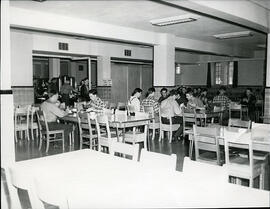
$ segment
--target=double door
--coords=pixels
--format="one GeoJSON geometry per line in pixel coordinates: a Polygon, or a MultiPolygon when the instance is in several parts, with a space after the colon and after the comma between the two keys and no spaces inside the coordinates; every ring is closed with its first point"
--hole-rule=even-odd
{"type": "Polygon", "coordinates": [[[135,88],[141,88],[143,91],[142,99],[144,96],[148,88],[152,87],[153,83],[153,69],[152,65],[137,64],[117,63],[112,62],[111,66],[112,88],[112,102],[116,103],[119,102],[127,102],[132,93],[135,88]]]}

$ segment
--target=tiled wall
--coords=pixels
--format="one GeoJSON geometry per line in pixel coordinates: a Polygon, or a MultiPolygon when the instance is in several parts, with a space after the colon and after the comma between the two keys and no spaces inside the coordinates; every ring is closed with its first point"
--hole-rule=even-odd
{"type": "Polygon", "coordinates": [[[98,96],[103,100],[105,100],[111,102],[111,88],[109,85],[108,87],[104,86],[105,87],[97,87],[98,96]]]}
{"type": "Polygon", "coordinates": [[[267,118],[264,118],[264,123],[269,123],[270,125],[270,88],[266,88],[265,91],[265,99],[264,112],[264,116],[267,118]]]}
{"type": "Polygon", "coordinates": [[[34,88],[32,87],[12,87],[13,92],[14,104],[16,106],[20,105],[24,105],[33,104],[34,102],[34,88]]]}

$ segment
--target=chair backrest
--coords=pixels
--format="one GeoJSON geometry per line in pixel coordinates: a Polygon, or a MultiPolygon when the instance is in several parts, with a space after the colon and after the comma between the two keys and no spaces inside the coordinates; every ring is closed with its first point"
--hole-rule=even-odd
{"type": "Polygon", "coordinates": [[[140,162],[141,162],[143,166],[150,168],[148,169],[153,169],[162,171],[175,171],[176,169],[177,156],[175,154],[167,155],[159,153],[154,152],[150,152],[143,148],[141,151],[140,162]]]}
{"type": "Polygon", "coordinates": [[[109,108],[110,109],[116,109],[116,107],[117,107],[115,103],[110,103],[109,108]]]}
{"type": "Polygon", "coordinates": [[[116,115],[123,115],[127,116],[127,110],[122,110],[116,109],[115,112],[116,115]]]}
{"type": "Polygon", "coordinates": [[[159,119],[161,127],[160,127],[162,130],[162,126],[168,126],[172,125],[172,121],[171,117],[167,118],[169,120],[169,124],[166,124],[162,123],[162,119],[161,119],[163,114],[163,110],[160,106],[159,108],[159,119]]]}
{"type": "Polygon", "coordinates": [[[196,113],[186,112],[182,111],[183,123],[183,131],[190,129],[194,126],[192,125],[196,123],[196,113]]]}
{"type": "Polygon", "coordinates": [[[184,157],[183,168],[183,174],[195,180],[202,180],[211,182],[220,183],[226,183],[227,181],[227,174],[225,168],[227,166],[221,166],[213,165],[196,161],[191,160],[189,157],[184,157]]]}
{"type": "Polygon", "coordinates": [[[228,126],[230,127],[234,127],[243,128],[251,129],[251,120],[247,121],[241,120],[242,119],[229,118],[228,126]]]}
{"type": "MultiPolygon", "coordinates": [[[[253,146],[251,138],[252,137],[250,133],[250,136],[244,140],[238,140],[237,138],[225,137],[224,139],[225,157],[225,162],[227,166],[233,165],[232,164],[230,160],[230,151],[233,150],[229,148],[233,147],[237,147],[238,149],[239,145],[241,148],[246,147],[246,150],[248,150],[249,157],[248,155],[249,163],[249,170],[251,174],[253,171],[253,146]]],[[[232,154],[231,156],[233,156],[232,154]]]]}
{"type": "Polygon", "coordinates": [[[109,107],[109,101],[105,100],[107,101],[103,101],[106,109],[107,108],[109,107]]]}
{"type": "Polygon", "coordinates": [[[31,105],[25,105],[27,106],[20,107],[16,107],[14,110],[14,125],[16,125],[20,124],[20,120],[18,120],[20,116],[21,115],[22,115],[26,116],[26,120],[27,126],[28,128],[31,112],[31,105]]]}
{"type": "Polygon", "coordinates": [[[112,111],[114,110],[105,108],[103,110],[104,115],[105,114],[112,114],[113,112],[112,111]]]}
{"type": "Polygon", "coordinates": [[[87,130],[88,134],[89,132],[90,137],[93,137],[93,130],[92,126],[91,121],[90,113],[86,112],[78,112],[77,117],[78,123],[79,135],[81,139],[82,135],[82,134],[84,130],[87,130]]]}
{"type": "Polygon", "coordinates": [[[68,201],[64,194],[64,188],[57,188],[58,194],[56,196],[54,192],[51,192],[51,189],[55,188],[55,184],[52,178],[51,182],[50,180],[49,182],[47,178],[43,180],[40,177],[40,179],[35,179],[34,182],[34,189],[38,199],[39,197],[40,201],[53,205],[58,206],[59,209],[65,209],[69,208],[68,203],[68,201]]]}
{"type": "Polygon", "coordinates": [[[195,152],[195,159],[199,161],[210,162],[201,157],[200,149],[201,150],[210,151],[215,153],[216,155],[216,164],[220,165],[220,153],[218,135],[218,129],[215,127],[199,127],[195,125],[193,125],[194,136],[195,152]]]}
{"type": "Polygon", "coordinates": [[[127,108],[126,107],[126,103],[122,102],[118,102],[117,107],[118,110],[126,110],[127,108]]]}
{"type": "Polygon", "coordinates": [[[233,117],[232,116],[232,111],[238,111],[240,114],[240,118],[242,118],[242,108],[241,104],[238,104],[234,102],[231,102],[229,106],[229,118],[233,117]]]}
{"type": "Polygon", "coordinates": [[[116,152],[117,153],[118,153],[132,156],[132,160],[134,161],[138,161],[139,148],[139,144],[133,144],[135,145],[114,141],[116,140],[111,140],[110,149],[110,154],[114,156],[116,152]]]}
{"type": "Polygon", "coordinates": [[[127,104],[129,105],[125,106],[127,107],[127,112],[129,116],[131,114],[129,113],[134,113],[135,112],[135,108],[134,105],[127,104]]]}
{"type": "Polygon", "coordinates": [[[97,115],[96,118],[96,125],[98,137],[99,138],[101,137],[101,133],[100,129],[101,127],[105,127],[106,135],[107,133],[107,137],[110,141],[111,137],[111,134],[109,126],[108,116],[104,114],[99,114],[101,115],[97,115]]]}
{"type": "Polygon", "coordinates": [[[39,128],[40,134],[41,136],[41,132],[44,131],[48,132],[49,130],[47,121],[46,116],[44,111],[40,109],[40,110],[37,111],[38,126],[39,128]]]}

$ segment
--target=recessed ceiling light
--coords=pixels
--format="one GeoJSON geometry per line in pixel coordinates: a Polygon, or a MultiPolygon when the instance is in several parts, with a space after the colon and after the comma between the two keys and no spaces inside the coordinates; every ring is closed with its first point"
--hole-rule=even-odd
{"type": "Polygon", "coordinates": [[[151,24],[157,26],[165,26],[174,24],[185,23],[195,21],[200,17],[198,15],[190,14],[186,14],[184,15],[176,16],[164,18],[151,20],[150,21],[151,24]]]}
{"type": "Polygon", "coordinates": [[[264,48],[266,48],[266,44],[258,44],[257,47],[264,48]]]}
{"type": "Polygon", "coordinates": [[[250,31],[239,31],[241,32],[236,32],[228,33],[220,34],[212,35],[217,39],[229,39],[236,38],[245,37],[249,37],[253,36],[253,33],[250,31]]]}

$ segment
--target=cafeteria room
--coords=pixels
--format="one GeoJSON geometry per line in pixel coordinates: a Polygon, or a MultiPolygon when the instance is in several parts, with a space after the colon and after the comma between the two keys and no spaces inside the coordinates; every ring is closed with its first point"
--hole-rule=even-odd
{"type": "Polygon", "coordinates": [[[215,208],[270,207],[270,40],[270,1],[266,0],[33,0],[1,0],[1,59],[0,80],[1,185],[1,209],[75,209],[104,208],[215,208]]]}

